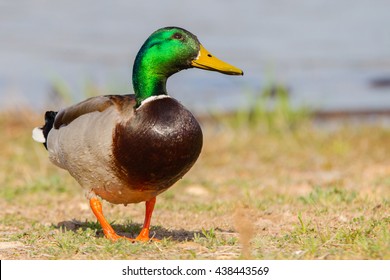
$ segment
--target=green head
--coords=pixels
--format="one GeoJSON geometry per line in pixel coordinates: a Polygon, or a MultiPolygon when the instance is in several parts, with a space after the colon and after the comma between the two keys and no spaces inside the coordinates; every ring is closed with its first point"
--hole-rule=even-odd
{"type": "Polygon", "coordinates": [[[144,99],[154,95],[167,94],[166,89],[166,80],[173,74],[181,70],[193,67],[209,70],[218,71],[226,74],[235,75],[243,75],[243,71],[218,59],[211,55],[200,43],[195,35],[181,28],[175,27],[167,27],[155,31],[145,42],[138,53],[135,60],[133,70],[133,85],[138,107],[144,99]]]}

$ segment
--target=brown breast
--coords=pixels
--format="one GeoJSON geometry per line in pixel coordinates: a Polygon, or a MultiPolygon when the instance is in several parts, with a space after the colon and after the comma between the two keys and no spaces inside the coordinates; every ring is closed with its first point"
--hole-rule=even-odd
{"type": "Polygon", "coordinates": [[[184,175],[193,165],[199,156],[202,146],[203,138],[201,129],[197,121],[191,113],[183,106],[179,102],[172,98],[161,98],[144,104],[136,110],[132,118],[127,122],[117,124],[114,131],[113,146],[113,151],[115,171],[118,177],[125,181],[130,188],[140,190],[156,190],[161,191],[167,189],[184,175]]]}

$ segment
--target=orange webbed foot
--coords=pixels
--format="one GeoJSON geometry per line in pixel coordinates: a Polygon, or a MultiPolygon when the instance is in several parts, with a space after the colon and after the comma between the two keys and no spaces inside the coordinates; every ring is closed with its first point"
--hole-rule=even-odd
{"type": "Polygon", "coordinates": [[[111,234],[113,233],[107,234],[105,232],[105,237],[110,240],[114,242],[115,242],[121,239],[125,239],[133,243],[136,241],[135,239],[124,236],[121,236],[115,233],[111,234]]]}
{"type": "Polygon", "coordinates": [[[121,236],[114,232],[115,233],[104,233],[106,238],[114,242],[119,240],[124,239],[129,241],[133,243],[138,242],[142,242],[144,243],[152,241],[155,242],[160,242],[160,240],[155,238],[150,238],[149,235],[149,230],[147,229],[142,229],[139,235],[134,239],[135,238],[130,238],[125,236],[121,236]]]}
{"type": "Polygon", "coordinates": [[[156,238],[150,238],[149,235],[149,229],[145,228],[144,227],[136,238],[135,240],[137,241],[144,242],[154,241],[155,242],[160,242],[160,240],[156,238]]]}

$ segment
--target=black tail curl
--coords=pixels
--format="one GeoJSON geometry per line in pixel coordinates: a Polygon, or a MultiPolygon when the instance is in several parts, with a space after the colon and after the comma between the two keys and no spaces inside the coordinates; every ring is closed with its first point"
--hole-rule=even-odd
{"type": "MultiPolygon", "coordinates": [[[[42,131],[45,138],[46,141],[49,133],[53,126],[55,118],[58,112],[51,111],[47,111],[45,114],[45,123],[43,127],[42,126],[42,131]]],[[[43,143],[46,149],[47,149],[47,141],[44,142],[46,143],[43,143]]]]}

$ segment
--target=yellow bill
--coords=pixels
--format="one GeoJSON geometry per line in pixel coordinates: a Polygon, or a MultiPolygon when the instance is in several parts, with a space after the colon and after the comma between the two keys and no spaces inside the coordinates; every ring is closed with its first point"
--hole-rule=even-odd
{"type": "Polygon", "coordinates": [[[212,55],[201,45],[200,44],[200,49],[198,57],[193,60],[192,59],[191,65],[194,67],[207,70],[220,72],[225,74],[232,75],[243,75],[243,71],[240,69],[221,60],[212,55]]]}

